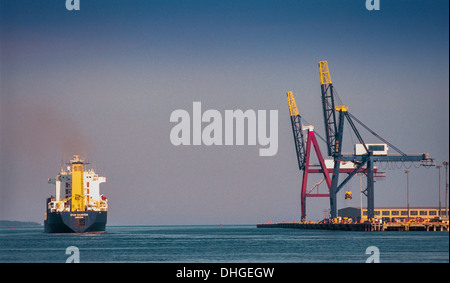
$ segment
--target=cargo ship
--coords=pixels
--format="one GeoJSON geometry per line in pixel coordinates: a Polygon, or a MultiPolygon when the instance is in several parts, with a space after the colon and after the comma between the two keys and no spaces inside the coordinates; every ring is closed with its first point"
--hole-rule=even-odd
{"type": "Polygon", "coordinates": [[[55,185],[55,196],[47,197],[47,203],[44,224],[44,231],[47,233],[68,233],[105,232],[107,220],[108,204],[107,198],[102,194],[100,194],[100,184],[106,182],[106,178],[98,176],[93,169],[87,169],[88,163],[80,159],[80,155],[74,155],[72,160],[66,163],[66,168],[61,167],[60,171],[55,178],[48,178],[48,183],[55,185]]]}

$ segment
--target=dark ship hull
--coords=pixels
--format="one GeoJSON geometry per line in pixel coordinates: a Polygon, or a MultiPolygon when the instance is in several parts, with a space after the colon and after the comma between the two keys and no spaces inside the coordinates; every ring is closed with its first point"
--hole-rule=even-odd
{"type": "Polygon", "coordinates": [[[107,219],[107,211],[101,211],[67,212],[48,212],[47,210],[46,217],[44,223],[44,231],[47,233],[74,233],[97,232],[105,232],[107,219]]]}

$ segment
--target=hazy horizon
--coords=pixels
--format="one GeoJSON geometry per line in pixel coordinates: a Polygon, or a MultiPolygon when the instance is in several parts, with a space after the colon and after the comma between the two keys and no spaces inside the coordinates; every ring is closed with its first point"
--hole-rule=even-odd
{"type": "MultiPolygon", "coordinates": [[[[318,62],[327,59],[334,87],[351,113],[383,137],[406,153],[428,153],[439,165],[449,157],[449,1],[381,1],[380,11],[367,11],[364,0],[337,1],[313,0],[295,1],[195,1],[81,0],[80,11],[67,11],[63,1],[0,0],[0,62],[1,72],[0,123],[0,219],[43,222],[46,198],[56,192],[46,179],[55,176],[62,160],[69,160],[73,154],[81,154],[106,181],[99,189],[109,198],[108,225],[156,224],[246,224],[270,221],[300,221],[300,191],[302,175],[298,168],[286,96],[287,91],[293,91],[300,113],[324,137],[318,62]],[[259,145],[207,146],[173,146],[169,134],[175,123],[170,122],[170,113],[181,108],[192,114],[194,101],[202,102],[202,110],[214,109],[222,113],[226,110],[278,110],[278,152],[272,157],[259,156],[259,145]]],[[[406,176],[404,171],[409,168],[411,206],[438,206],[438,169],[418,167],[408,164],[375,164],[386,172],[387,178],[375,182],[375,206],[406,206],[406,176]]],[[[355,176],[338,196],[338,207],[359,206],[360,178],[355,176]],[[344,190],[353,191],[353,200],[344,200],[344,190]]],[[[321,219],[329,204],[328,198],[307,198],[308,220],[321,219]]],[[[344,152],[351,152],[357,140],[346,127],[344,135],[344,152]]],[[[445,205],[445,169],[441,168],[442,205],[445,205]]],[[[380,142],[361,129],[367,143],[380,142]]],[[[309,188],[321,179],[315,176],[309,182],[309,188]]],[[[320,141],[322,153],[326,155],[324,143],[320,141]]]]}

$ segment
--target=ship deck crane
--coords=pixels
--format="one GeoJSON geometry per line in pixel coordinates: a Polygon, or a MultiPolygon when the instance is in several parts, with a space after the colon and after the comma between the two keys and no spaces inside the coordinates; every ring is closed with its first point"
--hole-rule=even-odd
{"type": "Polygon", "coordinates": [[[334,165],[330,189],[330,213],[332,219],[337,217],[337,194],[342,187],[364,166],[366,167],[365,173],[367,177],[367,188],[365,192],[367,199],[368,218],[371,219],[375,217],[374,196],[374,163],[386,161],[395,162],[403,162],[405,161],[418,162],[425,166],[434,166],[433,159],[429,158],[428,153],[416,154],[405,154],[396,147],[388,142],[365,125],[348,111],[348,107],[343,105],[335,106],[335,91],[331,79],[327,61],[320,61],[319,66],[320,80],[321,84],[322,102],[328,155],[333,157],[334,161],[334,165]],[[360,134],[353,121],[355,121],[379,139],[384,142],[397,152],[397,154],[373,154],[377,151],[371,149],[369,145],[365,143],[360,134]],[[362,154],[343,154],[342,151],[344,120],[347,120],[350,126],[364,149],[362,154]],[[340,162],[349,161],[356,163],[356,167],[339,185],[340,162]]]}

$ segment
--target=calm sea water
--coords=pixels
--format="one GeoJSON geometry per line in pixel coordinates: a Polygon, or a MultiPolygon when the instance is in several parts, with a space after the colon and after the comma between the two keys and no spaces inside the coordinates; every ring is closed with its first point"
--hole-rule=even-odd
{"type": "Polygon", "coordinates": [[[369,256],[365,250],[372,245],[378,248],[380,262],[449,262],[449,232],[363,232],[279,229],[259,229],[254,226],[239,225],[232,226],[108,226],[105,234],[45,234],[42,228],[26,228],[0,229],[0,262],[65,262],[70,255],[66,254],[66,249],[70,246],[78,247],[80,262],[218,262],[237,263],[256,262],[359,262],[364,263],[369,256]]]}

